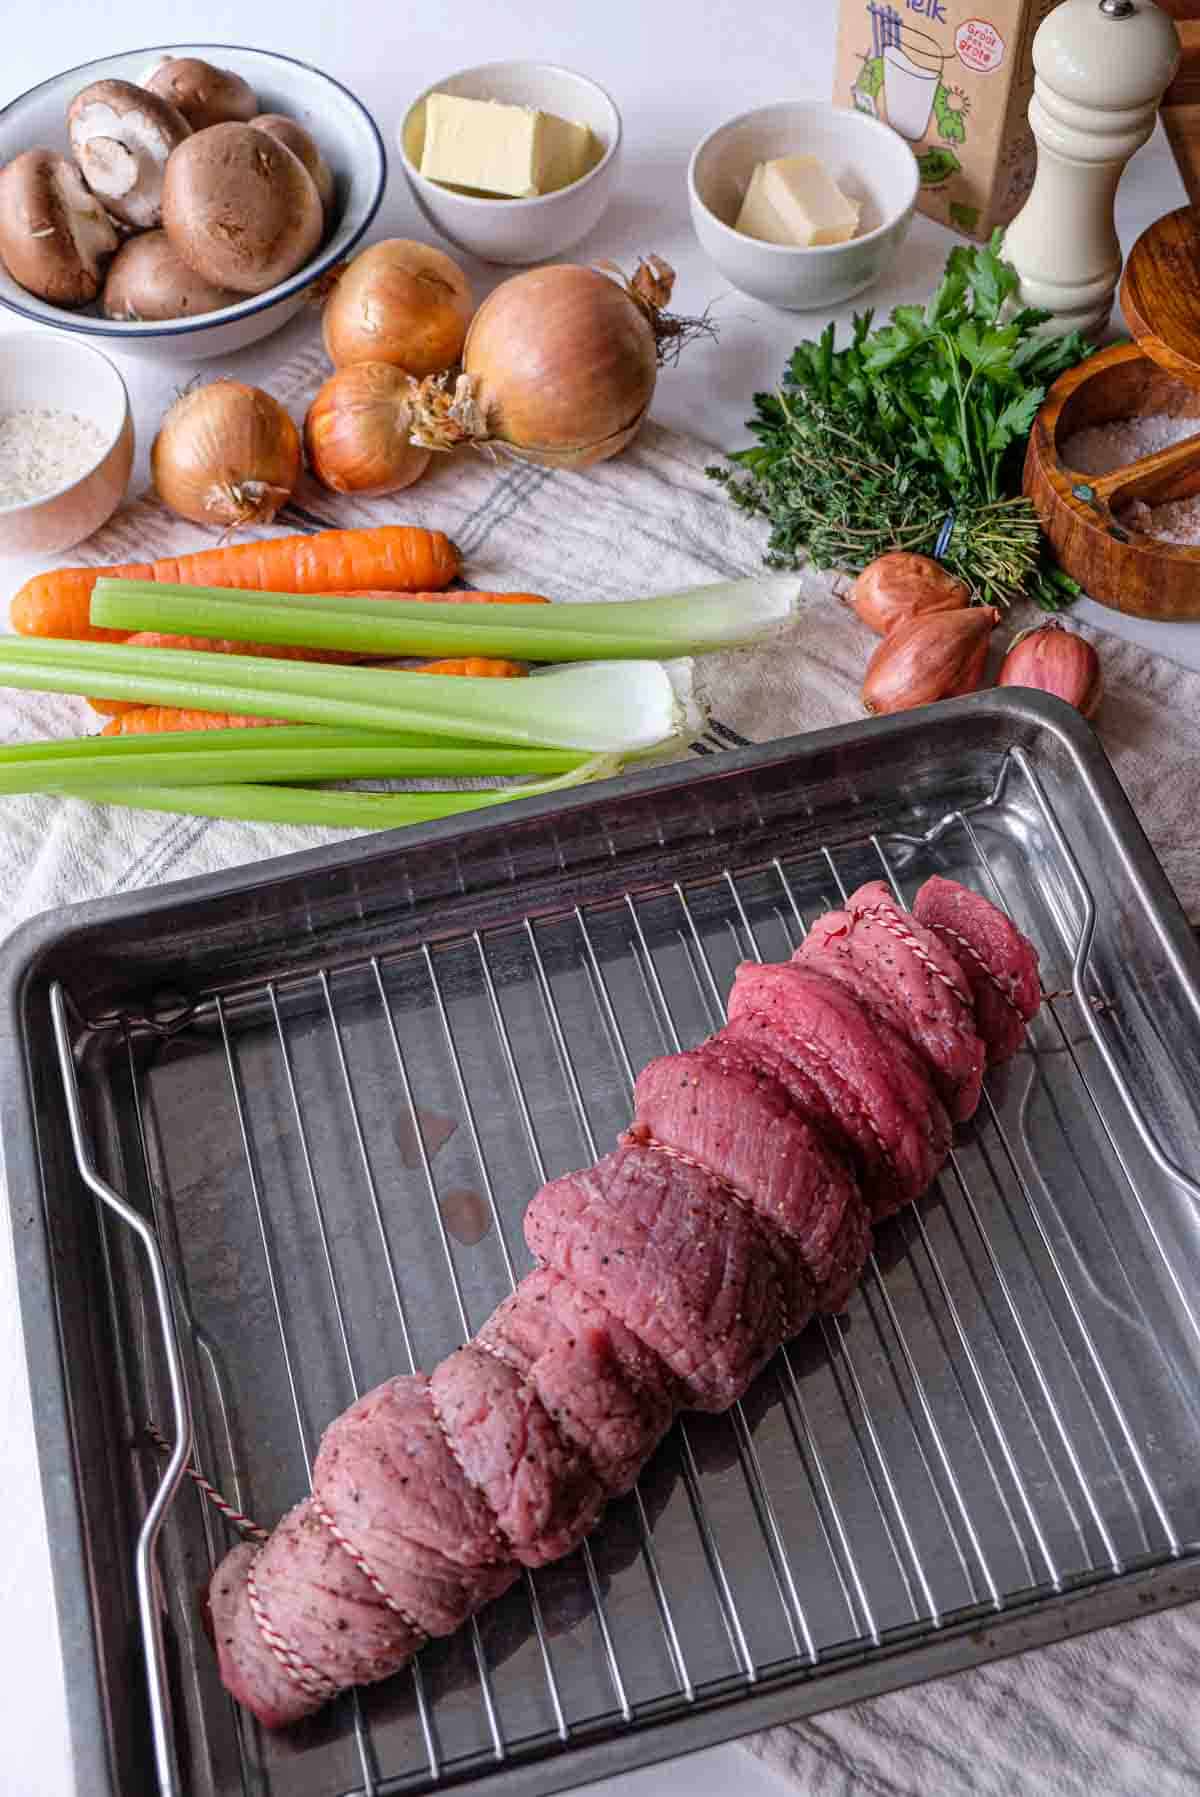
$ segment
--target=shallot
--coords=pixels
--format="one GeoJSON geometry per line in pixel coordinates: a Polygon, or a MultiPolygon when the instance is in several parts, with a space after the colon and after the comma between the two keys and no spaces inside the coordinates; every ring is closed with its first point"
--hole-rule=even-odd
{"type": "Polygon", "coordinates": [[[947,571],[942,564],[928,556],[904,551],[891,551],[876,558],[857,576],[847,601],[861,621],[879,636],[886,636],[896,624],[917,616],[961,610],[972,604],[971,587],[947,571]]]}
{"type": "Polygon", "coordinates": [[[302,468],[300,433],[284,408],[266,392],[230,379],[220,379],[184,392],[168,411],[150,452],[153,484],[164,504],[178,515],[193,522],[231,528],[270,522],[291,496],[302,468]]]}
{"type": "Polygon", "coordinates": [[[871,714],[881,715],[910,709],[977,690],[982,682],[991,634],[1001,617],[993,607],[974,607],[966,610],[918,616],[897,624],[877,647],[867,668],[861,695],[864,708],[871,714]]]}
{"type": "Polygon", "coordinates": [[[1098,707],[1103,691],[1101,663],[1094,646],[1084,638],[1055,622],[1029,628],[1015,638],[1003,662],[998,679],[998,685],[1032,688],[1052,694],[1076,708],[1086,718],[1090,718],[1098,707]]]}

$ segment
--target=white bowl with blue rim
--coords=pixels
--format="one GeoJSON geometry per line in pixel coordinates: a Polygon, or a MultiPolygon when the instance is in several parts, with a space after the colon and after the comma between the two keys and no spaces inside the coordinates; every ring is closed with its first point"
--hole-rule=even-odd
{"type": "Polygon", "coordinates": [[[211,313],[168,321],[144,322],[105,319],[96,306],[75,310],[55,306],[24,290],[0,264],[0,306],[24,319],[78,335],[107,350],[165,361],[189,362],[239,350],[277,331],[303,308],[313,283],[350,255],[371,224],[382,200],[388,171],[384,143],[369,111],[348,89],[320,70],[286,56],[254,48],[215,44],[178,44],[136,49],[82,64],[45,80],[0,109],[0,167],[27,148],[44,147],[68,153],[66,118],[69,103],[81,89],[102,78],[140,83],[163,58],[192,57],[235,72],[246,80],[258,95],[261,111],[287,114],[311,131],[334,175],[336,192],[332,226],[315,256],[291,277],[267,291],[211,313]]]}

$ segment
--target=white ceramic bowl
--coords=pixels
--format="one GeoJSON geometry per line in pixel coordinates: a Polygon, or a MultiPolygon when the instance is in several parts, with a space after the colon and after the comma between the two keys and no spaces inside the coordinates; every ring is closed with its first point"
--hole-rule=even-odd
{"type": "Polygon", "coordinates": [[[278,330],[303,307],[310,284],[351,252],[369,227],[382,198],[386,181],[386,153],[378,129],[365,107],[334,79],[309,65],[267,51],[228,45],[184,44],[133,50],[78,66],[43,82],[0,109],[0,166],[25,149],[43,146],[67,152],[66,110],[75,94],[93,81],[107,77],[139,82],[163,57],[197,57],[242,75],[256,91],[264,110],[289,114],[312,131],[336,178],[335,227],[316,256],[292,277],[270,290],[213,313],[160,323],[112,321],[99,316],[96,308],[74,312],[50,305],[23,290],[0,265],[0,304],[30,320],[82,335],[117,351],[171,361],[191,361],[236,351],[278,330]]]}
{"type": "Polygon", "coordinates": [[[588,234],[600,220],[612,196],[617,175],[622,132],[620,113],[609,95],[593,81],[561,66],[529,61],[490,63],[463,71],[432,84],[413,103],[397,131],[404,170],[419,209],[430,224],[453,244],[483,260],[516,267],[557,257],[588,234]],[[434,91],[475,99],[487,99],[534,107],[589,126],[602,150],[599,162],[581,179],[555,194],[523,199],[486,198],[454,191],[421,175],[425,100],[434,91]]]}
{"type": "Polygon", "coordinates": [[[748,111],[711,132],[695,150],[688,169],[688,190],[694,228],[705,252],[734,286],[749,295],[787,310],[832,309],[872,285],[888,267],[908,232],[919,188],[919,171],[911,147],[893,129],[871,117],[822,102],[781,102],[748,111]],[[796,153],[816,156],[847,195],[863,203],[860,235],[846,244],[804,248],[767,243],[738,233],[734,226],[756,164],[796,153]]]}
{"type": "Polygon", "coordinates": [[[63,552],[87,538],[112,516],[128,487],[134,451],[134,434],[127,393],[122,378],[106,355],[81,340],[26,329],[0,333],[0,416],[17,410],[58,411],[73,414],[96,425],[105,444],[92,466],[70,483],[35,499],[6,505],[0,499],[0,555],[49,555],[63,552]]]}

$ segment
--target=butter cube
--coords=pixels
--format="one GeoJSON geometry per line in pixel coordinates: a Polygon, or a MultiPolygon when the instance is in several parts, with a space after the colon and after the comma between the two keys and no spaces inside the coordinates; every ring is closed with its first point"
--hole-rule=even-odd
{"type": "Polygon", "coordinates": [[[554,114],[542,114],[541,162],[539,172],[539,194],[555,193],[580,179],[593,166],[595,159],[595,141],[588,125],[562,119],[554,114]]]}
{"type": "Polygon", "coordinates": [[[861,206],[841,191],[818,159],[809,154],[771,160],[764,165],[763,196],[790,234],[788,241],[805,246],[828,245],[846,242],[855,236],[859,228],[861,206]]]}
{"type": "Polygon", "coordinates": [[[775,244],[793,245],[796,241],[783,217],[772,206],[765,189],[765,164],[759,163],[755,168],[736,222],[736,230],[742,234],[775,244]]]}
{"type": "Polygon", "coordinates": [[[425,101],[425,132],[420,167],[423,175],[442,184],[498,197],[529,197],[552,192],[573,182],[592,165],[594,143],[589,129],[533,108],[434,92],[425,101]]]}

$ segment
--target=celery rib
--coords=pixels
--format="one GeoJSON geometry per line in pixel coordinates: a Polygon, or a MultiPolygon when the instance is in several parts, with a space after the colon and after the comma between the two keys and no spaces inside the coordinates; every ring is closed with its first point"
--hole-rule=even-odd
{"type": "Polygon", "coordinates": [[[241,821],[280,824],[315,824],[338,828],[363,829],[391,828],[455,817],[568,788],[614,771],[611,758],[595,756],[561,777],[496,791],[465,793],[365,793],[312,790],[286,786],[216,783],[192,787],[80,783],[79,788],[59,787],[60,795],[132,808],[241,821]]]}
{"type": "Polygon", "coordinates": [[[443,679],[415,673],[127,645],[28,638],[0,639],[0,684],[203,710],[279,717],[292,722],[382,731],[398,730],[463,741],[622,754],[649,749],[672,738],[686,725],[688,698],[679,694],[680,676],[649,660],[556,668],[535,679],[514,681],[466,677],[443,679]]]}
{"type": "Polygon", "coordinates": [[[776,577],[739,580],[643,600],[536,606],[333,599],[320,595],[266,594],[103,578],[96,583],[89,612],[94,625],[111,628],[349,651],[366,655],[489,656],[548,662],[611,659],[669,658],[753,644],[770,634],[795,611],[796,580],[776,577]]]}
{"type": "Polygon", "coordinates": [[[298,749],[263,745],[253,752],[233,752],[212,743],[204,747],[131,758],[105,752],[122,739],[83,739],[95,752],[89,755],[47,757],[0,752],[0,794],[40,791],[69,791],[85,785],[139,784],[174,785],[334,781],[378,778],[399,779],[491,778],[566,773],[584,764],[588,757],[567,751],[489,746],[423,748],[363,747],[298,749]]]}

